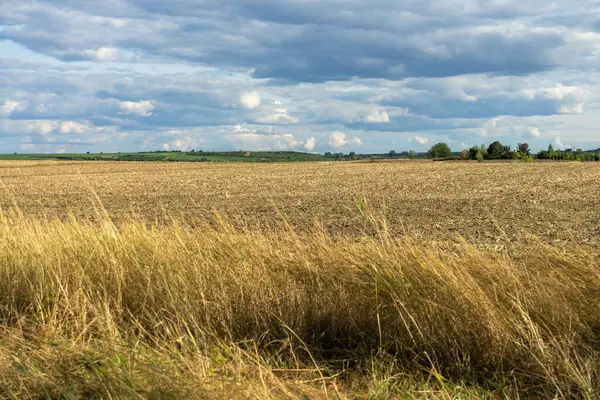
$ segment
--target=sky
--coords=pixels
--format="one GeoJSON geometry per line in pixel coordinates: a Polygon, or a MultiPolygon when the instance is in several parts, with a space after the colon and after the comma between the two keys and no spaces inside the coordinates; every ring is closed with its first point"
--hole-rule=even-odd
{"type": "Polygon", "coordinates": [[[106,0],[1,0],[0,13],[0,153],[95,152],[174,150],[282,150],[375,153],[412,150],[423,151],[438,142],[446,142],[456,151],[498,140],[513,147],[527,141],[531,148],[600,148],[600,1],[424,0],[387,1],[383,0],[106,0]]]}

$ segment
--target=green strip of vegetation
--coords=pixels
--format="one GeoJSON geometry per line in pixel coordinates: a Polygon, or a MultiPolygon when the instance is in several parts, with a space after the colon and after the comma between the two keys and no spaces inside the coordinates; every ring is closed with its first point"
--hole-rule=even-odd
{"type": "Polygon", "coordinates": [[[167,162],[299,162],[397,159],[411,159],[428,158],[442,160],[514,160],[531,161],[536,160],[600,161],[600,149],[590,150],[575,149],[555,150],[552,145],[536,154],[532,154],[527,143],[518,143],[516,150],[511,150],[511,146],[496,141],[487,146],[483,145],[458,152],[453,151],[447,143],[438,143],[432,146],[427,153],[418,153],[412,150],[398,153],[394,150],[381,154],[358,154],[352,151],[346,154],[328,152],[321,154],[287,151],[236,151],[222,152],[198,151],[192,150],[188,152],[176,151],[162,151],[127,153],[88,153],[46,154],[0,154],[0,160],[62,160],[99,161],[144,161],[167,162]]]}

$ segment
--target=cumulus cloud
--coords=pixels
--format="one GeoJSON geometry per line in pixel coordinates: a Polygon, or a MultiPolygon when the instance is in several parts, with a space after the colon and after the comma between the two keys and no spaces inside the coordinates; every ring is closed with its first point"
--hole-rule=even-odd
{"type": "Polygon", "coordinates": [[[23,112],[27,110],[29,106],[28,102],[22,101],[22,102],[10,100],[6,100],[3,105],[0,105],[0,116],[10,116],[14,112],[23,112]]]}
{"type": "Polygon", "coordinates": [[[351,144],[358,145],[362,145],[363,143],[359,137],[355,137],[351,139],[348,139],[346,134],[340,131],[336,131],[331,133],[329,137],[329,144],[333,147],[339,149],[351,144]]]}
{"type": "Polygon", "coordinates": [[[174,140],[171,144],[174,149],[182,151],[188,151],[196,148],[197,146],[197,141],[193,138],[189,136],[185,136],[185,137],[174,140]]]}
{"type": "Polygon", "coordinates": [[[63,134],[82,134],[86,132],[86,130],[87,126],[73,121],[63,121],[60,126],[60,133],[63,134]]]}
{"type": "Polygon", "coordinates": [[[561,105],[558,110],[559,113],[564,114],[580,114],[583,112],[583,108],[584,104],[582,101],[581,103],[567,104],[561,105]]]}
{"type": "Polygon", "coordinates": [[[268,151],[275,150],[279,151],[292,150],[296,150],[302,143],[297,140],[293,134],[269,134],[247,133],[237,133],[237,134],[225,136],[229,141],[240,150],[255,151],[268,151]]]}
{"type": "Polygon", "coordinates": [[[377,109],[373,110],[372,114],[365,117],[365,122],[370,123],[389,123],[390,119],[388,113],[385,111],[381,111],[377,109]]]}
{"type": "Polygon", "coordinates": [[[306,142],[304,146],[306,150],[310,152],[313,151],[316,145],[316,141],[315,137],[310,137],[306,142]]]}
{"type": "Polygon", "coordinates": [[[251,92],[243,93],[240,96],[240,100],[242,107],[243,107],[250,110],[254,109],[260,106],[261,102],[261,98],[259,93],[255,91],[251,92]]]}
{"type": "Polygon", "coordinates": [[[541,134],[539,128],[535,127],[528,127],[528,136],[532,138],[536,138],[540,137],[541,134]]]}
{"type": "Polygon", "coordinates": [[[414,137],[412,137],[408,139],[409,143],[412,143],[413,140],[418,143],[422,145],[428,143],[429,139],[418,135],[413,138],[414,137]]]}
{"type": "Polygon", "coordinates": [[[120,51],[117,49],[109,47],[103,47],[96,50],[84,50],[83,54],[85,58],[95,61],[112,61],[117,60],[120,56],[120,51]]]}
{"type": "Polygon", "coordinates": [[[147,101],[141,100],[139,102],[123,101],[119,102],[119,106],[121,109],[123,114],[133,114],[138,115],[144,117],[148,117],[152,116],[152,112],[155,108],[151,101],[145,100],[147,101]]]}
{"type": "Polygon", "coordinates": [[[581,114],[588,95],[587,91],[581,87],[577,86],[568,86],[558,85],[554,87],[538,89],[525,89],[523,92],[526,97],[533,100],[538,99],[545,99],[554,101],[556,111],[561,114],[581,114]]]}
{"type": "Polygon", "coordinates": [[[256,119],[257,123],[272,124],[295,124],[299,122],[299,118],[289,115],[288,110],[284,108],[275,109],[275,113],[263,116],[256,119]]]}
{"type": "Polygon", "coordinates": [[[556,136],[554,140],[554,144],[557,149],[563,149],[567,147],[563,143],[560,136],[556,136]]]}
{"type": "Polygon", "coordinates": [[[234,132],[245,133],[254,133],[257,131],[255,130],[240,126],[241,125],[237,125],[235,126],[234,127],[234,132]]]}
{"type": "Polygon", "coordinates": [[[33,133],[43,135],[47,135],[56,129],[58,124],[54,121],[31,121],[26,123],[25,127],[25,131],[29,133],[33,133]]]}

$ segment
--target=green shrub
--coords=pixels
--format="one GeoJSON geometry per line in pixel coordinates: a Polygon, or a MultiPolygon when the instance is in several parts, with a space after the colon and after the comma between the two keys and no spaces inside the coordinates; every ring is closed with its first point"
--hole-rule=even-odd
{"type": "Polygon", "coordinates": [[[450,157],[452,152],[450,147],[446,143],[440,142],[431,147],[429,151],[427,152],[427,156],[430,158],[441,158],[450,157]]]}
{"type": "Polygon", "coordinates": [[[532,155],[528,154],[529,155],[523,155],[519,157],[520,160],[524,162],[532,162],[534,161],[534,157],[532,155]]]}

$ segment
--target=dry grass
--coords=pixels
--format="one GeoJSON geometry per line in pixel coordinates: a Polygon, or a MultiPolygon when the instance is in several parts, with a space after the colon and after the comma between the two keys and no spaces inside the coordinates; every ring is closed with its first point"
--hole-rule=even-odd
{"type": "MultiPolygon", "coordinates": [[[[523,236],[509,247],[491,247],[468,229],[466,240],[435,234],[414,233],[405,233],[388,219],[392,196],[381,216],[369,210],[380,209],[343,190],[324,192],[322,182],[301,182],[296,186],[318,185],[322,209],[340,212],[344,224],[335,236],[330,234],[336,225],[319,225],[305,215],[292,214],[286,225],[272,209],[261,230],[255,224],[241,230],[239,220],[230,225],[222,215],[202,216],[210,208],[186,210],[196,216],[195,223],[134,221],[115,211],[121,202],[120,185],[136,176],[145,183],[155,179],[173,185],[174,176],[183,176],[181,185],[191,185],[198,176],[213,179],[202,167],[167,168],[151,176],[155,166],[93,164],[98,177],[93,179],[90,164],[47,164],[0,167],[4,189],[12,193],[13,212],[0,216],[0,398],[454,398],[597,398],[600,393],[600,258],[591,236],[583,243],[556,243],[523,236]],[[44,170],[51,189],[63,171],[65,188],[55,196],[57,203],[88,188],[88,199],[71,205],[93,221],[73,215],[58,219],[35,219],[53,209],[44,199],[53,197],[42,187],[36,193],[34,177],[28,170],[44,170]],[[113,183],[115,193],[108,198],[104,181],[113,183]],[[19,187],[8,176],[26,175],[19,187]],[[67,176],[62,168],[88,171],[67,176]],[[34,208],[33,192],[42,203],[34,208]],[[115,169],[125,169],[119,180],[115,169]]],[[[277,209],[289,210],[283,187],[296,194],[291,173],[316,174],[276,165],[267,179],[277,209]]],[[[303,168],[324,168],[322,181],[343,176],[352,188],[378,184],[357,177],[363,165],[328,165],[303,168]]],[[[258,216],[260,192],[256,187],[245,200],[235,199],[236,192],[214,205],[225,212],[231,204],[242,204],[240,212],[258,216]]],[[[420,164],[429,176],[471,174],[492,173],[451,165],[446,173],[438,165],[420,164]]],[[[413,166],[385,164],[367,172],[384,182],[388,167],[409,174],[413,166]]],[[[188,202],[181,189],[174,203],[161,203],[175,216],[188,202]]],[[[578,164],[563,164],[577,172],[581,183],[598,172],[578,164]]],[[[222,188],[236,188],[222,181],[236,166],[214,166],[222,188]]],[[[270,167],[252,166],[246,172],[260,187],[259,172],[270,167]]],[[[587,205],[589,213],[596,198],[580,196],[569,201],[587,205]]],[[[441,193],[421,194],[425,203],[442,199],[441,193]]],[[[141,186],[128,189],[148,202],[141,186]]],[[[242,176],[232,175],[228,181],[241,182],[242,176]]],[[[543,166],[554,174],[554,164],[543,166]]],[[[403,198],[416,195],[404,190],[403,198]]]]}

